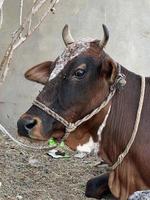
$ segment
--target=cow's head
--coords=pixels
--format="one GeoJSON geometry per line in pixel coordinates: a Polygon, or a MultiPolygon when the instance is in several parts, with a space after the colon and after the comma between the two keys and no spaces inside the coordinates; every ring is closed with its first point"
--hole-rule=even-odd
{"type": "MultiPolygon", "coordinates": [[[[96,40],[74,41],[70,33],[68,26],[66,25],[63,30],[62,34],[66,47],[63,53],[54,62],[48,61],[37,65],[28,70],[25,74],[25,77],[30,80],[43,84],[44,87],[37,97],[37,100],[53,110],[69,122],[74,122],[83,117],[89,113],[103,102],[109,92],[109,89],[115,78],[117,69],[117,65],[103,50],[108,40],[109,36],[108,31],[105,25],[103,26],[104,35],[102,41],[96,40]]],[[[24,114],[21,117],[18,121],[18,133],[22,136],[26,136],[35,139],[42,140],[46,140],[52,137],[56,138],[59,140],[63,137],[65,128],[63,124],[58,121],[33,104],[30,109],[24,114]]],[[[108,104],[102,111],[92,118],[78,127],[75,131],[72,132],[67,139],[66,142],[72,149],[76,149],[77,146],[87,142],[90,136],[95,143],[99,139],[96,133],[108,110],[109,106],[108,104]]]]}

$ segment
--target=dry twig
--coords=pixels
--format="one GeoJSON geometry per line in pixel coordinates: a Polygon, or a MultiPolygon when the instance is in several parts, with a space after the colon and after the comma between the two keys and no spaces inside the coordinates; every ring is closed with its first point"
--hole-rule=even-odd
{"type": "Polygon", "coordinates": [[[4,0],[0,0],[0,29],[1,29],[3,21],[3,6],[4,0]]]}
{"type": "MultiPolygon", "coordinates": [[[[3,83],[7,75],[7,73],[9,69],[9,65],[11,61],[14,51],[22,44],[25,42],[28,37],[32,35],[32,33],[38,29],[40,25],[46,17],[50,12],[50,10],[53,14],[55,10],[55,5],[60,1],[58,0],[34,0],[32,8],[31,8],[29,13],[24,19],[24,20],[22,19],[23,13],[23,6],[24,0],[20,0],[20,15],[19,22],[20,26],[19,27],[12,35],[12,39],[8,47],[0,64],[0,83],[3,83]],[[40,18],[39,22],[37,22],[37,24],[32,27],[32,21],[34,16],[45,3],[49,4],[48,5],[46,8],[46,10],[42,16],[40,18]]],[[[2,7],[0,3],[0,10],[2,14],[2,7]]],[[[2,6],[4,1],[5,0],[2,0],[2,6]]],[[[2,23],[1,21],[0,26],[2,23]]]]}

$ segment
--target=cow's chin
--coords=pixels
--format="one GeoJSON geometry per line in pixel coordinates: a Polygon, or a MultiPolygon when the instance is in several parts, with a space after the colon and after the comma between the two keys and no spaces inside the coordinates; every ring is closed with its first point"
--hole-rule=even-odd
{"type": "Polygon", "coordinates": [[[64,131],[58,130],[60,131],[54,131],[51,136],[53,138],[57,140],[58,143],[59,141],[59,144],[62,140],[65,134],[64,131]]]}
{"type": "Polygon", "coordinates": [[[51,138],[55,138],[57,141],[58,142],[60,143],[61,142],[64,135],[65,134],[64,131],[55,131],[52,133],[48,134],[44,134],[37,131],[35,132],[30,132],[29,135],[28,135],[31,140],[42,141],[46,141],[50,139],[51,138]]]}
{"type": "Polygon", "coordinates": [[[33,141],[35,140],[36,141],[45,141],[49,139],[49,137],[43,137],[39,132],[38,135],[33,133],[29,133],[29,139],[33,141]]]}

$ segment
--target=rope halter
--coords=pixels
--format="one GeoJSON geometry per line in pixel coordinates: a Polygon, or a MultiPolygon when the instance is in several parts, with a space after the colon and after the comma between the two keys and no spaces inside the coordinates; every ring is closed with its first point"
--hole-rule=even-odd
{"type": "Polygon", "coordinates": [[[117,89],[120,89],[126,84],[125,75],[121,73],[121,67],[118,63],[118,74],[115,79],[114,83],[111,85],[109,94],[108,95],[105,99],[101,104],[100,106],[99,106],[90,113],[86,115],[86,116],[79,120],[73,123],[69,122],[57,113],[55,112],[39,101],[38,100],[34,100],[33,105],[37,106],[39,108],[48,114],[61,123],[65,126],[65,134],[63,138],[64,139],[66,139],[71,132],[72,132],[79,126],[83,123],[89,120],[90,119],[102,110],[110,101],[114,95],[117,89]]]}

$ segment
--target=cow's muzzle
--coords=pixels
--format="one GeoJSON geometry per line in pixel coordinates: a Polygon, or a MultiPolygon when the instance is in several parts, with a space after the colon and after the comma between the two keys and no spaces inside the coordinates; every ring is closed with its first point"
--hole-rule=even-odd
{"type": "Polygon", "coordinates": [[[27,118],[21,119],[17,122],[18,130],[20,134],[20,135],[24,136],[28,136],[32,129],[36,126],[37,122],[37,120],[29,117],[27,118]]]}
{"type": "Polygon", "coordinates": [[[18,121],[17,124],[18,129],[18,133],[20,136],[29,137],[29,138],[42,140],[44,139],[41,133],[42,128],[41,121],[39,118],[31,116],[32,115],[26,115],[26,114],[22,116],[21,117],[18,121]]]}
{"type": "MultiPolygon", "coordinates": [[[[64,126],[60,127],[60,129],[54,130],[54,125],[56,121],[55,119],[51,118],[48,123],[48,129],[46,130],[44,130],[44,125],[42,121],[38,116],[34,116],[30,114],[23,114],[20,118],[17,123],[18,130],[18,134],[21,136],[22,136],[37,140],[47,140],[51,137],[53,137],[59,140],[64,136],[64,126]]],[[[59,127],[58,124],[57,126],[59,127]]]]}

